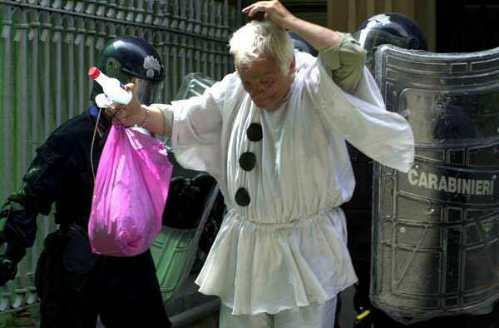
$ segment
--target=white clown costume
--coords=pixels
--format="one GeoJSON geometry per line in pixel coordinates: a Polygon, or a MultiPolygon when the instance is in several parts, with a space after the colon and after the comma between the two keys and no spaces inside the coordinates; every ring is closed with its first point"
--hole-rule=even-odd
{"type": "Polygon", "coordinates": [[[341,64],[344,49],[352,39],[346,35],[340,46],[321,51],[318,58],[300,52],[295,52],[296,68],[295,78],[286,100],[278,110],[270,112],[257,107],[243,87],[237,72],[230,74],[210,88],[201,96],[175,102],[171,106],[159,105],[172,127],[172,143],[178,162],[187,168],[209,172],[217,179],[224,196],[228,211],[208,257],[196,281],[201,293],[219,296],[223,304],[232,310],[233,315],[275,314],[285,310],[325,303],[357,280],[347,248],[345,216],[339,206],[351,198],[355,182],[345,141],[349,142],[368,156],[385,165],[405,172],[409,170],[414,158],[414,145],[413,134],[407,121],[399,115],[386,110],[374,80],[365,67],[360,68],[361,77],[353,96],[342,90],[332,79],[330,70],[341,64]],[[256,155],[256,166],[248,171],[241,167],[240,157],[247,152],[256,155]],[[248,136],[255,131],[260,140],[251,141],[248,136]]]}

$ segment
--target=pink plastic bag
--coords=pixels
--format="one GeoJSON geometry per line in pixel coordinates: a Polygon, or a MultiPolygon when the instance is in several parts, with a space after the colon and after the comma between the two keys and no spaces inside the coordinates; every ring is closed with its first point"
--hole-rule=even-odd
{"type": "Polygon", "coordinates": [[[112,256],[134,256],[147,250],[161,230],[162,220],[162,215],[166,200],[172,171],[172,166],[168,159],[166,150],[163,144],[158,140],[137,130],[125,128],[117,124],[113,124],[107,139],[99,162],[93,196],[91,213],[88,228],[89,235],[92,251],[98,254],[112,256]]]}

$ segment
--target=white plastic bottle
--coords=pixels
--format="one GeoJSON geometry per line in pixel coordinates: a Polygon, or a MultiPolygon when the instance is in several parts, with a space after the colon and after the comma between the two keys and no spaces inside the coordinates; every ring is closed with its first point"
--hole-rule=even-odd
{"type": "Polygon", "coordinates": [[[102,87],[104,93],[112,102],[126,105],[131,101],[132,97],[132,93],[124,89],[118,79],[109,77],[102,72],[98,68],[94,66],[89,69],[88,73],[89,77],[99,83],[102,87]]]}

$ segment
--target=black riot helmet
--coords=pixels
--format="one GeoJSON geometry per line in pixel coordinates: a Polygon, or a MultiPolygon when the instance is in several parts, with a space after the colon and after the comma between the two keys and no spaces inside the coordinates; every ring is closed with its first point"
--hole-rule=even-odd
{"type": "MultiPolygon", "coordinates": [[[[117,78],[120,82],[124,84],[132,82],[138,85],[138,96],[141,103],[148,105],[154,100],[156,90],[158,85],[164,78],[164,68],[157,52],[152,45],[140,38],[132,37],[119,37],[111,40],[105,45],[99,56],[97,66],[102,72],[111,77],[117,78]]],[[[98,83],[94,82],[91,98],[93,102],[96,95],[102,93],[102,89],[98,83]]]]}
{"type": "Polygon", "coordinates": [[[353,35],[367,52],[367,65],[372,72],[374,65],[374,54],[377,48],[383,44],[390,44],[404,49],[423,50],[427,50],[427,44],[423,33],[416,23],[404,15],[397,13],[383,13],[371,17],[364,21],[353,35]]]}
{"type": "Polygon", "coordinates": [[[297,34],[293,32],[288,32],[290,38],[293,43],[294,49],[311,54],[313,56],[317,56],[318,53],[316,49],[313,47],[306,41],[297,34]]]}

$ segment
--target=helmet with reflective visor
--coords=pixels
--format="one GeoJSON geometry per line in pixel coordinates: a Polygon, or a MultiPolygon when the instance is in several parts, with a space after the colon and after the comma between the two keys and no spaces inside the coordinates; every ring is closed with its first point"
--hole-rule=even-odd
{"type": "MultiPolygon", "coordinates": [[[[111,40],[105,45],[98,58],[97,67],[108,76],[116,78],[123,84],[132,82],[136,84],[138,88],[138,97],[141,103],[148,105],[154,101],[159,83],[164,79],[164,68],[157,52],[152,45],[140,38],[132,37],[119,37],[111,40]]],[[[102,89],[99,84],[94,82],[91,98],[92,102],[97,94],[102,93],[102,89]]]]}
{"type": "Polygon", "coordinates": [[[367,52],[367,66],[372,71],[374,67],[374,55],[377,48],[384,44],[390,44],[404,49],[423,50],[427,50],[427,44],[423,33],[417,24],[409,18],[398,13],[383,13],[371,17],[364,21],[353,35],[367,52]]]}

